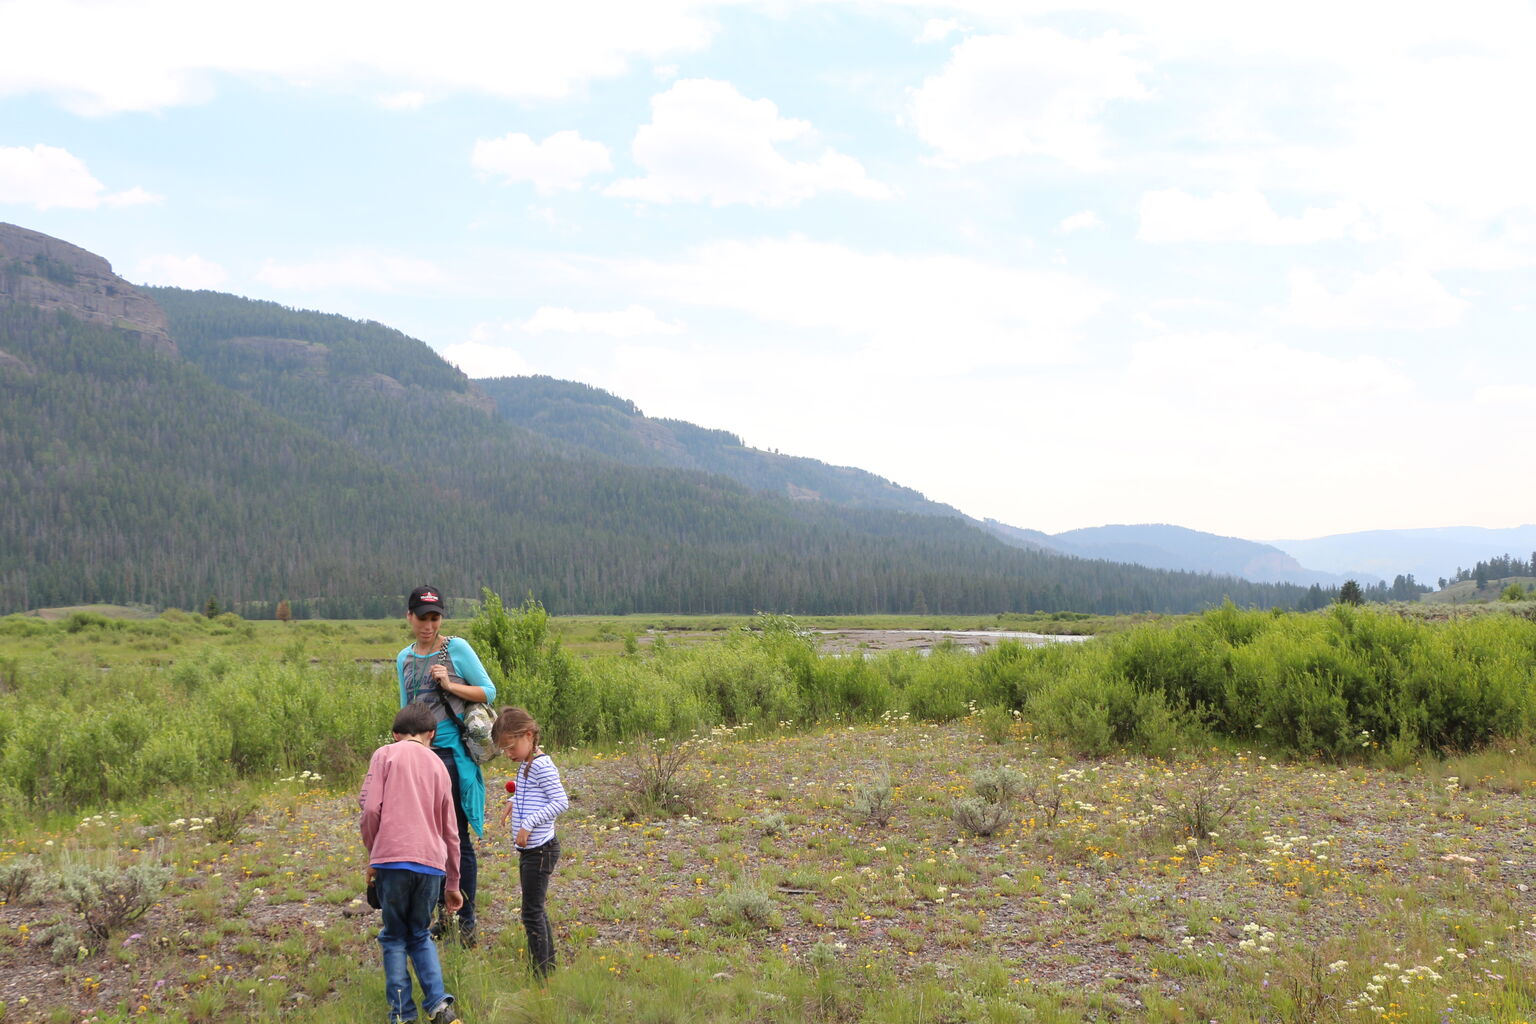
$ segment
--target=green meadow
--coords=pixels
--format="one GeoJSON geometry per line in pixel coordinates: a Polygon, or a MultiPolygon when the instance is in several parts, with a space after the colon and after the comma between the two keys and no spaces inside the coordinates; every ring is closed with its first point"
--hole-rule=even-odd
{"type": "MultiPolygon", "coordinates": [[[[481,843],[482,942],[443,953],[467,1021],[1521,1021],[1533,1014],[1536,917],[1528,850],[1536,776],[1536,622],[1507,610],[1430,620],[1385,607],[1270,614],[1225,606],[1194,617],[1093,622],[1088,644],[828,656],[807,627],[1083,629],[1083,621],[692,619],[559,619],[488,596],[478,616],[450,623],[477,646],[506,703],[524,703],[544,722],[574,801],[560,828],[566,853],[549,895],[563,966],[545,986],[527,977],[509,837],[492,827],[481,843]]],[[[408,640],[401,622],[255,622],[179,614],[130,621],[83,609],[55,620],[0,618],[0,806],[7,836],[0,858],[0,1021],[364,1021],[384,1018],[375,917],[362,903],[354,792],[396,706],[392,656],[408,640]]],[[[507,769],[492,761],[487,779],[494,791],[507,769]]]]}

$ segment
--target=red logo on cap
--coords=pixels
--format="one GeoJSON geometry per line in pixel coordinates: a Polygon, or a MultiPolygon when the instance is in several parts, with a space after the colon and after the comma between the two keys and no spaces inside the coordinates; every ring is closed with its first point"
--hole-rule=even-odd
{"type": "Polygon", "coordinates": [[[425,591],[420,597],[421,602],[439,602],[439,596],[430,591],[425,591]]]}

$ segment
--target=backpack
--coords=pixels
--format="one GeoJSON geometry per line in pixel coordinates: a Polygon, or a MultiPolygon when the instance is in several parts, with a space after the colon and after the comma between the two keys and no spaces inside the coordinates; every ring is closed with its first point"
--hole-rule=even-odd
{"type": "MultiPolygon", "coordinates": [[[[500,751],[491,738],[491,729],[497,713],[487,703],[459,701],[466,706],[462,716],[454,710],[453,701],[460,699],[443,692],[443,705],[459,730],[467,751],[475,764],[484,764],[496,758],[500,751]]],[[[448,650],[448,642],[455,638],[450,636],[444,638],[437,655],[451,674],[456,674],[448,650]]]]}

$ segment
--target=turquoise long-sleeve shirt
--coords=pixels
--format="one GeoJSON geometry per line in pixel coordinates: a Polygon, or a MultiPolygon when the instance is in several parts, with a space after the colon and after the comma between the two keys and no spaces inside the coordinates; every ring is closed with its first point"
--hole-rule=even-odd
{"type": "MultiPolygon", "coordinates": [[[[458,725],[444,714],[437,726],[432,746],[452,750],[458,771],[460,801],[467,819],[477,834],[484,834],[485,787],[482,772],[466,750],[458,725]]],[[[405,647],[397,656],[397,674],[401,707],[425,694],[436,690],[436,686],[427,680],[428,673],[437,656],[436,652],[426,655],[416,653],[414,643],[405,647]]],[[[494,703],[496,689],[471,645],[462,637],[446,637],[446,643],[450,662],[449,671],[453,682],[482,687],[486,695],[486,704],[494,703]]]]}

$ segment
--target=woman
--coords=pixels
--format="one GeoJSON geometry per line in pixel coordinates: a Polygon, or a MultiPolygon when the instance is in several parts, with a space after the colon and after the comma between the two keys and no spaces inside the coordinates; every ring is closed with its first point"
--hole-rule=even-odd
{"type": "Polygon", "coordinates": [[[476,930],[477,857],[468,828],[482,834],[484,825],[485,788],[482,773],[466,749],[456,716],[461,720],[468,704],[494,702],[496,689],[470,644],[462,638],[440,636],[445,609],[438,588],[423,585],[410,592],[406,617],[415,640],[397,655],[401,707],[420,702],[431,708],[436,724],[432,747],[449,772],[459,833],[462,907],[458,912],[458,938],[466,947],[474,945],[476,930]]]}

